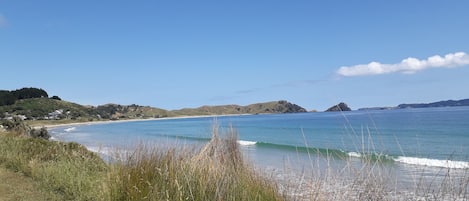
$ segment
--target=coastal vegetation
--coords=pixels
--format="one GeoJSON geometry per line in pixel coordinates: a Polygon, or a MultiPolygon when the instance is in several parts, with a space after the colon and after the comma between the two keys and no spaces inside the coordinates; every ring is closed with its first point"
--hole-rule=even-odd
{"type": "MultiPolygon", "coordinates": [[[[279,190],[275,182],[258,173],[243,159],[237,143],[237,135],[235,131],[231,130],[225,135],[219,137],[218,128],[214,127],[212,139],[203,149],[193,147],[186,149],[175,148],[163,149],[147,144],[141,144],[133,151],[122,152],[116,151],[108,164],[95,153],[89,151],[80,144],[49,141],[39,138],[21,137],[8,133],[0,133],[0,172],[6,172],[29,182],[27,183],[37,189],[32,195],[39,195],[46,200],[286,200],[279,190]]],[[[21,200],[34,200],[34,198],[22,196],[21,200]]],[[[0,195],[0,200],[9,194],[0,195]]],[[[13,183],[9,185],[19,185],[13,183]]]]}

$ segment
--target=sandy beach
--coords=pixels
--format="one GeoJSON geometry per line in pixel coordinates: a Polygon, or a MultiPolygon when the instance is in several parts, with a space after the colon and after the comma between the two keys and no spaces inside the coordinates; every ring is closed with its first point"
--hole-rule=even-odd
{"type": "Polygon", "coordinates": [[[107,124],[118,123],[130,122],[149,121],[165,120],[174,119],[181,119],[202,118],[211,117],[215,118],[217,117],[232,116],[236,116],[253,115],[251,114],[227,114],[223,115],[206,115],[186,116],[170,117],[156,118],[136,119],[113,120],[92,121],[86,122],[80,122],[57,124],[34,126],[34,128],[39,128],[44,127],[48,129],[60,127],[80,126],[85,125],[107,124]]]}

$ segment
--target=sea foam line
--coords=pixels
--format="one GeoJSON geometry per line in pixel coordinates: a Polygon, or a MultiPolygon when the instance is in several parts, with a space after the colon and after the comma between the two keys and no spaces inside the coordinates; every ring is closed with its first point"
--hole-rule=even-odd
{"type": "Polygon", "coordinates": [[[243,146],[252,146],[257,144],[258,143],[254,141],[250,141],[238,140],[238,144],[242,145],[243,146]]]}
{"type": "Polygon", "coordinates": [[[75,130],[77,128],[75,127],[72,127],[64,129],[65,132],[70,132],[75,130]]]}
{"type": "Polygon", "coordinates": [[[454,169],[464,169],[469,168],[469,162],[461,161],[442,160],[436,159],[421,158],[409,157],[400,156],[395,159],[395,161],[407,164],[427,166],[434,167],[453,168],[454,169]]]}
{"type": "MultiPolygon", "coordinates": [[[[469,168],[469,162],[463,161],[457,161],[447,160],[435,159],[423,158],[411,157],[400,156],[396,157],[385,157],[392,160],[396,162],[413,165],[425,166],[432,167],[438,167],[454,169],[464,169],[469,168]]],[[[361,158],[365,156],[361,153],[355,152],[347,152],[348,156],[356,158],[361,158]]]]}

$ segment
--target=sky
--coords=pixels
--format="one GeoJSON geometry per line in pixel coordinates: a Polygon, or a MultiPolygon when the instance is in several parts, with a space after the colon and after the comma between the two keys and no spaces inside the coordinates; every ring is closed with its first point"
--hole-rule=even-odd
{"type": "Polygon", "coordinates": [[[109,103],[146,105],[167,109],[191,108],[206,105],[236,104],[241,105],[285,99],[309,110],[323,110],[340,102],[345,102],[353,109],[378,106],[395,106],[401,103],[423,103],[451,99],[455,100],[469,98],[469,11],[469,1],[462,0],[434,1],[384,0],[362,1],[282,1],[278,0],[196,1],[154,1],[88,0],[72,1],[0,0],[0,89],[11,90],[27,87],[43,88],[51,96],[56,95],[65,100],[86,105],[99,105],[109,103]]]}

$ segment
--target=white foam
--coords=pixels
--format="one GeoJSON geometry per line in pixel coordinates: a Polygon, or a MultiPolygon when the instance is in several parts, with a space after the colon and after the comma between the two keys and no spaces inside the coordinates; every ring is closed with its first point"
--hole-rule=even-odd
{"type": "Polygon", "coordinates": [[[440,167],[447,168],[464,169],[469,168],[469,162],[461,161],[442,160],[436,159],[421,158],[409,157],[404,157],[403,156],[396,158],[395,161],[408,164],[416,165],[420,165],[432,167],[440,167]]]}
{"type": "Polygon", "coordinates": [[[362,154],[355,152],[348,152],[348,154],[347,152],[348,156],[352,157],[361,158],[362,156],[362,154]]]}
{"type": "Polygon", "coordinates": [[[257,142],[253,141],[249,141],[239,140],[238,143],[239,144],[243,146],[252,146],[257,144],[257,142]]]}
{"type": "Polygon", "coordinates": [[[72,127],[64,129],[64,131],[69,132],[73,131],[77,128],[75,127],[72,127]]]}

